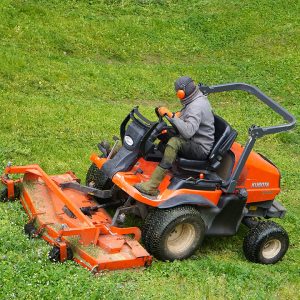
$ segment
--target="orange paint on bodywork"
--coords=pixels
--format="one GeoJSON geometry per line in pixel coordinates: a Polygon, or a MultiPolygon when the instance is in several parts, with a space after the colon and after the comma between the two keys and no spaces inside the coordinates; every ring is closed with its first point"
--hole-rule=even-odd
{"type": "MultiPolygon", "coordinates": [[[[158,164],[157,162],[147,161],[142,158],[141,157],[129,172],[119,172],[114,175],[112,179],[113,182],[128,194],[138,201],[156,207],[165,201],[175,196],[191,194],[201,196],[212,202],[213,204],[217,205],[222,193],[222,189],[217,189],[213,191],[181,189],[177,190],[169,190],[168,187],[173,174],[169,172],[162,181],[158,188],[160,193],[157,197],[153,197],[142,194],[136,189],[134,187],[135,184],[149,180],[154,170],[158,164]],[[137,172],[139,168],[142,172],[137,172]]],[[[237,183],[237,189],[246,188],[248,193],[247,203],[257,202],[262,201],[273,200],[280,191],[279,180],[280,182],[280,175],[278,169],[260,155],[252,151],[250,154],[248,159],[237,183]]],[[[235,168],[244,148],[239,144],[235,142],[232,146],[231,150],[234,154],[235,158],[234,170],[235,168]]],[[[92,161],[100,168],[105,163],[106,159],[93,156],[92,161]]]]}
{"type": "Polygon", "coordinates": [[[217,204],[222,193],[221,190],[210,191],[202,190],[190,190],[186,189],[172,190],[168,189],[172,175],[170,172],[164,178],[158,188],[160,194],[156,197],[148,196],[139,192],[134,186],[137,183],[149,180],[154,170],[158,164],[157,162],[145,161],[142,157],[131,170],[132,171],[126,172],[119,172],[114,175],[112,181],[123,190],[132,197],[137,200],[148,205],[156,207],[165,201],[175,196],[191,194],[196,195],[200,195],[205,198],[212,202],[213,204],[217,204]],[[143,170],[143,173],[137,172],[138,168],[139,169],[143,170]]]}
{"type": "MultiPolygon", "coordinates": [[[[280,174],[278,169],[273,165],[256,152],[252,151],[249,156],[244,167],[239,179],[237,183],[237,188],[243,188],[247,189],[248,195],[247,203],[265,201],[269,200],[273,200],[280,191],[280,174]]],[[[231,149],[235,156],[235,168],[244,148],[238,143],[234,143],[231,149]]]]}
{"type": "Polygon", "coordinates": [[[60,248],[60,260],[63,261],[67,258],[67,246],[70,246],[74,254],[74,260],[94,272],[107,269],[121,269],[125,268],[147,266],[151,264],[152,258],[149,254],[138,242],[141,236],[141,230],[137,227],[119,228],[111,224],[112,220],[111,216],[101,207],[89,217],[82,212],[80,208],[98,205],[91,197],[77,190],[66,188],[61,188],[60,184],[66,182],[77,182],[78,180],[73,173],[69,172],[65,174],[52,176],[47,175],[38,165],[29,165],[31,166],[13,167],[6,168],[5,173],[9,174],[24,173],[24,178],[18,181],[22,184],[21,202],[29,218],[29,222],[33,222],[36,229],[43,239],[60,248]]]}

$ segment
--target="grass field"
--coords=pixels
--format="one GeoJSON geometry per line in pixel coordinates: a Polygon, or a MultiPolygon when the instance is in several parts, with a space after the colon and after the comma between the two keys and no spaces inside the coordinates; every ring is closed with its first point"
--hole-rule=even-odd
{"type": "MultiPolygon", "coordinates": [[[[108,139],[118,132],[120,122],[134,105],[140,105],[142,112],[154,119],[153,107],[165,104],[173,109],[180,106],[174,95],[173,82],[178,76],[187,74],[207,84],[234,82],[245,82],[256,85],[299,118],[300,114],[299,56],[300,38],[300,18],[298,1],[236,0],[130,1],[91,1],[1,0],[0,8],[0,169],[10,160],[16,165],[38,163],[50,174],[60,173],[70,169],[83,179],[89,164],[89,154],[94,151],[99,140],[108,139]]],[[[106,273],[96,277],[75,263],[51,264],[46,256],[51,247],[41,240],[29,240],[23,233],[23,226],[28,220],[19,202],[0,203],[0,299],[239,299],[300,299],[300,261],[299,214],[300,186],[299,179],[300,133],[297,127],[291,132],[264,138],[257,143],[255,148],[277,164],[282,174],[282,192],[278,198],[288,209],[287,217],[279,221],[290,234],[290,248],[282,262],[269,266],[249,263],[243,256],[242,243],[246,230],[243,225],[236,236],[227,238],[206,238],[202,248],[190,259],[182,262],[164,263],[157,261],[148,269],[106,273]]],[[[243,143],[247,136],[247,129],[251,124],[264,125],[279,124],[281,120],[250,96],[239,92],[215,96],[210,98],[215,111],[229,121],[239,132],[238,140],[243,143]]]]}

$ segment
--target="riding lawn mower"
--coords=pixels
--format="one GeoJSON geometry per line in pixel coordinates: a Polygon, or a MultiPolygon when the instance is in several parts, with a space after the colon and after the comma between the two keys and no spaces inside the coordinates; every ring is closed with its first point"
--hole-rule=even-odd
{"type": "Polygon", "coordinates": [[[178,133],[176,128],[167,124],[168,117],[163,118],[158,115],[158,121],[151,121],[141,114],[137,106],[127,115],[120,127],[120,139],[116,138],[112,150],[107,143],[100,143],[98,147],[102,154],[91,154],[92,164],[87,173],[85,185],[80,184],[80,179],[71,171],[64,174],[49,176],[38,165],[16,166],[8,165],[0,179],[5,186],[1,193],[1,200],[6,201],[19,198],[30,219],[23,229],[31,237],[41,237],[54,246],[49,253],[50,260],[62,262],[70,258],[97,274],[98,271],[148,266],[152,263],[152,256],[159,260],[168,261],[185,259],[193,255],[200,246],[205,236],[234,236],[242,223],[249,228],[243,243],[244,254],[249,261],[265,264],[277,263],[285,254],[289,245],[288,234],[281,226],[267,219],[284,217],[286,210],[275,198],[280,193],[280,172],[272,162],[262,155],[252,150],[257,139],[269,134],[273,134],[289,130],[295,126],[296,120],[291,114],[257,88],[242,82],[212,86],[198,85],[204,95],[235,90],[247,91],[286,120],[286,124],[270,127],[250,126],[248,140],[244,146],[236,142],[237,133],[221,116],[214,115],[215,127],[215,142],[207,160],[202,161],[179,157],[158,187],[159,196],[150,196],[139,192],[133,185],[149,179],[153,171],[163,157],[163,146],[167,141],[170,133],[174,134],[178,133]],[[128,215],[133,215],[142,220],[142,228],[124,226],[128,215]],[[24,174],[22,178],[12,179],[11,174],[24,174]]]}

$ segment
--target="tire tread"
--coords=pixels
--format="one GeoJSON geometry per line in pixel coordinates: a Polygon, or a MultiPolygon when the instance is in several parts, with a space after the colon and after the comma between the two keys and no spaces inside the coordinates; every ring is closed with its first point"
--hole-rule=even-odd
{"type": "Polygon", "coordinates": [[[112,182],[109,177],[105,175],[103,171],[100,169],[93,163],[89,168],[87,172],[86,179],[86,185],[88,186],[90,182],[94,181],[95,185],[94,186],[95,188],[103,190],[105,189],[109,189],[113,186],[112,182]]]}
{"type": "Polygon", "coordinates": [[[276,263],[278,261],[283,257],[287,250],[289,244],[289,240],[287,232],[279,225],[272,221],[261,221],[254,227],[248,232],[244,239],[243,245],[243,249],[245,256],[249,261],[257,263],[270,264],[276,263]],[[283,248],[281,252],[277,258],[269,261],[260,258],[260,252],[263,242],[273,236],[280,238],[284,241],[283,248]]]}
{"type": "MultiPolygon", "coordinates": [[[[179,218],[184,217],[194,217],[198,220],[200,225],[204,233],[205,226],[203,221],[201,215],[197,209],[191,206],[179,206],[174,208],[166,209],[155,209],[149,213],[144,223],[142,230],[142,241],[148,251],[158,259],[163,260],[174,260],[165,256],[161,243],[161,238],[167,226],[179,218]]],[[[202,234],[198,244],[199,247],[203,239],[204,234],[202,234]]],[[[192,254],[191,254],[183,258],[186,258],[192,254]]]]}

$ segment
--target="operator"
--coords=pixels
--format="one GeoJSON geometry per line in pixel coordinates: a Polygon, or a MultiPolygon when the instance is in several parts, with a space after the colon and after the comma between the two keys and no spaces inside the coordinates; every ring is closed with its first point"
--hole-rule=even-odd
{"type": "Polygon", "coordinates": [[[149,181],[141,183],[135,185],[136,189],[145,194],[155,196],[159,194],[158,187],[169,169],[170,169],[178,154],[183,157],[196,160],[206,160],[214,144],[214,118],[211,106],[206,95],[201,92],[199,88],[190,77],[185,76],[178,78],[175,82],[175,89],[177,96],[180,100],[183,107],[179,112],[173,113],[165,107],[158,107],[158,113],[162,116],[167,116],[169,120],[178,131],[178,135],[170,138],[166,146],[163,157],[160,163],[153,172],[149,181]]]}

